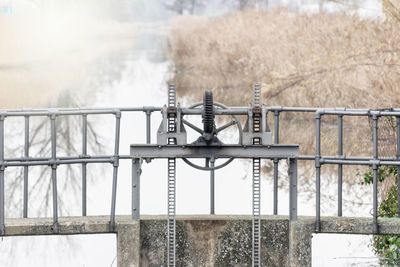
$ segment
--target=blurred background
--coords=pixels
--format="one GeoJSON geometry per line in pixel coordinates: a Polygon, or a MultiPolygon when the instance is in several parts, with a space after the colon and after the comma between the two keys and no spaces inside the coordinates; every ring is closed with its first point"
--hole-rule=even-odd
{"type": "MultiPolygon", "coordinates": [[[[180,102],[186,104],[199,101],[204,90],[212,90],[216,100],[227,105],[247,105],[251,100],[251,85],[257,81],[263,84],[263,104],[286,106],[380,108],[399,107],[400,66],[399,47],[400,0],[216,0],[80,0],[0,0],[0,109],[51,107],[94,107],[161,106],[166,102],[166,83],[176,83],[180,102]]],[[[110,235],[63,237],[6,237],[0,241],[0,266],[116,266],[115,236],[110,235]]],[[[371,237],[350,236],[345,238],[323,237],[319,235],[313,239],[313,247],[319,256],[313,259],[314,266],[379,266],[381,254],[374,252],[371,237]],[[346,247],[337,254],[331,252],[346,247]]],[[[251,183],[249,162],[238,161],[222,171],[217,171],[216,214],[251,214],[251,183]]],[[[182,214],[208,214],[208,174],[192,170],[181,163],[178,175],[177,213],[182,214]]],[[[371,202],[371,186],[362,184],[367,169],[344,168],[344,209],[347,216],[370,216],[371,202]]],[[[144,166],[141,211],[146,214],[166,214],[166,182],[159,170],[167,167],[162,163],[151,163],[152,168],[144,166]],[[161,196],[159,201],[154,200],[154,194],[161,196]]],[[[281,143],[299,143],[303,155],[315,151],[313,116],[288,114],[281,119],[281,143]]],[[[111,167],[99,166],[90,170],[88,214],[103,215],[109,213],[111,167]]],[[[70,168],[60,169],[59,190],[61,215],[79,215],[80,199],[79,169],[70,168]]],[[[370,155],[371,127],[367,120],[348,119],[344,121],[346,155],[370,155]]],[[[51,216],[49,204],[50,177],[48,171],[39,168],[33,172],[30,184],[30,217],[51,216]]],[[[6,171],[7,217],[22,217],[22,168],[6,171]]],[[[94,116],[89,122],[92,130],[90,138],[92,154],[111,151],[113,120],[94,116]]],[[[314,169],[305,163],[300,166],[299,211],[301,215],[314,215],[314,169]]],[[[129,154],[129,144],[145,142],[144,115],[123,117],[121,152],[129,154]]],[[[71,154],[81,149],[75,145],[80,121],[72,119],[61,119],[57,148],[60,154],[71,154]]],[[[6,123],[6,156],[22,156],[23,121],[9,119],[6,123]]],[[[38,133],[31,138],[32,154],[44,156],[50,153],[48,120],[32,121],[31,130],[38,133]]],[[[335,170],[326,168],[323,178],[323,215],[333,215],[336,195],[335,170]]],[[[130,197],[129,193],[130,165],[125,163],[119,176],[117,214],[129,214],[130,197]]],[[[336,131],[329,128],[336,123],[327,119],[324,123],[323,152],[336,156],[336,131]]],[[[272,214],[271,164],[265,162],[263,186],[265,191],[263,213],[272,214]]],[[[287,179],[280,179],[280,214],[287,214],[287,179]]],[[[394,184],[394,179],[388,179],[380,194],[382,202],[394,184]]],[[[393,128],[388,121],[384,138],[393,138],[393,128]]],[[[152,121],[152,130],[159,126],[159,114],[152,121]]],[[[286,167],[283,162],[280,167],[280,176],[285,177],[286,167]]],[[[396,151],[388,149],[385,153],[390,157],[396,151]]],[[[229,132],[226,138],[235,138],[229,132]]]]}

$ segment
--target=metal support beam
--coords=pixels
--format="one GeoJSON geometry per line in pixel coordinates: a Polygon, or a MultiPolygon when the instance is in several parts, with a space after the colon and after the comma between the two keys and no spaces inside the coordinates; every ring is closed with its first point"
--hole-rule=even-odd
{"type": "Polygon", "coordinates": [[[297,221],[297,159],[295,158],[289,158],[288,161],[289,167],[288,165],[289,177],[289,217],[290,221],[297,221]]]}
{"type": "Polygon", "coordinates": [[[151,143],[151,111],[146,111],[146,143],[149,144],[151,143]]]}
{"type": "Polygon", "coordinates": [[[119,152],[120,130],[121,112],[117,112],[115,115],[115,128],[114,147],[114,151],[113,170],[112,191],[111,205],[110,224],[110,230],[112,233],[115,229],[115,211],[116,205],[117,183],[118,174],[119,160],[119,156],[118,158],[119,152]]]}
{"type": "Polygon", "coordinates": [[[317,232],[321,231],[320,230],[320,178],[321,164],[320,160],[321,156],[321,113],[317,111],[315,119],[316,119],[316,155],[315,159],[316,177],[316,223],[315,227],[317,232]]]}
{"type": "MultiPolygon", "coordinates": [[[[213,170],[210,170],[210,214],[213,215],[215,214],[215,170],[211,169],[213,170]]],[[[206,159],[206,167],[209,167],[214,168],[215,164],[215,159],[213,158],[209,159],[206,159]]]]}
{"type": "MultiPolygon", "coordinates": [[[[396,158],[399,162],[400,158],[400,117],[396,117],[396,135],[397,153],[396,158]]],[[[397,209],[398,217],[400,217],[400,166],[397,166],[397,209]]]]}
{"type": "MultiPolygon", "coordinates": [[[[378,164],[374,164],[372,165],[373,173],[373,233],[376,234],[378,233],[378,170],[379,166],[378,164]]],[[[372,117],[373,121],[373,156],[374,160],[378,160],[378,116],[374,113],[372,117]]]]}
{"type": "Polygon", "coordinates": [[[53,205],[53,230],[54,232],[58,232],[58,205],[57,184],[57,166],[56,159],[57,161],[56,152],[56,116],[57,115],[53,114],[50,116],[51,124],[51,157],[52,155],[51,162],[51,171],[52,189],[52,193],[53,199],[52,197],[53,205]]]}
{"type": "MultiPolygon", "coordinates": [[[[338,217],[342,216],[342,180],[343,170],[343,166],[342,164],[338,164],[338,217]]],[[[338,155],[339,157],[343,156],[343,115],[339,115],[338,118],[338,155]]]]}
{"type": "MultiPolygon", "coordinates": [[[[23,217],[26,218],[28,217],[28,187],[28,175],[29,167],[27,166],[23,166],[24,174],[23,203],[23,217]]],[[[25,116],[24,119],[25,119],[24,148],[24,156],[25,158],[29,158],[29,116],[25,116]]]]}
{"type": "Polygon", "coordinates": [[[1,115],[0,116],[0,235],[4,235],[5,233],[5,226],[4,222],[5,216],[5,212],[4,197],[5,199],[4,176],[5,169],[4,162],[4,124],[5,116],[1,115]]]}
{"type": "MultiPolygon", "coordinates": [[[[279,166],[279,161],[278,157],[273,159],[274,167],[274,172],[273,191],[273,214],[276,215],[278,214],[278,190],[279,166]]],[[[274,111],[274,144],[279,144],[279,111],[274,111]]]]}
{"type": "MultiPolygon", "coordinates": [[[[82,216],[86,216],[87,214],[87,163],[82,163],[82,216]]],[[[82,118],[82,156],[83,158],[87,157],[87,115],[83,115],[82,118]]]]}
{"type": "Polygon", "coordinates": [[[132,218],[136,220],[140,220],[140,182],[141,168],[142,160],[138,158],[134,158],[132,162],[132,218]]]}
{"type": "Polygon", "coordinates": [[[131,156],[135,158],[167,158],[171,157],[182,158],[232,158],[230,157],[239,158],[246,158],[251,159],[255,157],[267,159],[271,159],[275,158],[284,159],[297,156],[299,148],[298,145],[265,145],[249,146],[235,145],[213,146],[203,146],[189,145],[185,146],[169,145],[165,146],[136,144],[131,146],[131,156]]]}

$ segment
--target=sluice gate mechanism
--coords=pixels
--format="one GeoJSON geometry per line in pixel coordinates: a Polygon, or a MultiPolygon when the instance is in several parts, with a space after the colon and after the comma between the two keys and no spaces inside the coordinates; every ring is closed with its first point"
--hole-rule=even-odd
{"type": "Polygon", "coordinates": [[[161,109],[162,121],[157,132],[157,144],[131,145],[131,155],[133,159],[132,206],[133,219],[140,219],[140,183],[141,165],[144,160],[149,163],[154,159],[167,159],[168,163],[167,177],[168,181],[167,236],[167,266],[176,266],[176,159],[181,159],[186,163],[194,168],[210,172],[210,213],[214,215],[214,170],[225,167],[236,158],[252,159],[252,266],[260,266],[261,214],[261,175],[262,159],[268,159],[276,162],[283,159],[287,159],[289,166],[289,189],[290,193],[289,210],[290,220],[297,220],[297,167],[298,145],[291,145],[273,144],[271,132],[267,122],[268,108],[261,103],[261,85],[256,83],[253,87],[253,102],[247,107],[229,107],[213,101],[212,92],[206,91],[203,96],[203,101],[186,108],[180,106],[176,99],[176,90],[174,85],[168,85],[168,104],[161,109]],[[219,133],[231,127],[236,127],[239,137],[239,142],[232,144],[222,142],[219,137],[219,133]],[[187,143],[187,134],[185,126],[190,128],[199,133],[199,137],[192,143],[187,143]],[[203,126],[199,127],[184,118],[185,115],[194,115],[201,116],[203,126]],[[220,127],[216,127],[216,116],[224,116],[223,121],[229,121],[220,127]],[[193,159],[205,159],[204,167],[191,161],[193,159]],[[248,117],[243,128],[238,117],[239,115],[248,117]],[[217,160],[223,160],[221,164],[216,164],[217,160]]]}
{"type": "MultiPolygon", "coordinates": [[[[261,169],[265,160],[273,161],[273,215],[278,215],[278,179],[280,175],[278,166],[280,161],[288,161],[289,203],[289,218],[279,226],[282,231],[286,231],[288,250],[276,250],[281,264],[283,259],[287,261],[285,266],[311,266],[311,238],[313,233],[370,234],[399,235],[400,222],[399,218],[379,218],[379,195],[386,186],[380,179],[380,168],[392,167],[398,171],[392,176],[396,179],[397,203],[400,203],[400,108],[369,109],[267,106],[261,104],[261,86],[257,84],[253,87],[252,103],[247,106],[233,107],[214,102],[212,93],[206,92],[201,102],[185,108],[177,103],[175,85],[169,85],[167,105],[160,107],[153,106],[137,107],[91,108],[0,109],[0,236],[56,234],[117,233],[118,247],[118,266],[139,266],[141,252],[140,237],[147,229],[140,229],[140,178],[143,161],[147,163],[160,159],[167,160],[168,199],[167,204],[167,256],[159,259],[157,266],[170,266],[183,265],[176,250],[176,188],[177,160],[181,160],[195,168],[208,172],[210,176],[210,215],[214,214],[214,170],[224,168],[235,159],[252,159],[252,266],[272,265],[266,251],[271,243],[269,239],[261,244],[261,203],[268,205],[270,201],[261,200],[261,169]],[[371,174],[372,218],[350,218],[344,209],[343,187],[345,174],[344,167],[349,165],[369,167],[371,174]],[[109,186],[110,198],[109,214],[100,218],[87,215],[88,166],[95,164],[108,165],[113,172],[109,186]],[[81,166],[81,215],[75,219],[59,214],[59,193],[57,182],[65,177],[60,173],[60,166],[81,166]],[[299,156],[299,146],[279,144],[280,129],[290,131],[280,126],[280,118],[285,122],[289,116],[279,115],[291,113],[289,124],[297,116],[313,116],[315,132],[307,132],[315,141],[315,152],[299,156]],[[315,216],[297,218],[297,162],[315,162],[315,216]],[[31,213],[30,181],[36,167],[49,170],[50,195],[52,210],[52,220],[44,217],[33,218],[31,213]],[[98,120],[97,116],[112,118],[115,123],[106,126],[114,131],[113,150],[105,154],[89,152],[88,145],[90,138],[90,123],[98,120]],[[337,166],[337,217],[321,217],[325,212],[321,210],[323,187],[321,183],[323,171],[326,165],[337,166]],[[132,162],[131,216],[116,215],[119,167],[122,160],[132,162]],[[137,137],[136,130],[146,130],[146,143],[131,145],[129,155],[120,152],[121,131],[127,131],[122,122],[132,125],[132,121],[121,119],[132,113],[146,115],[146,128],[138,125],[131,137],[137,137]],[[370,131],[362,141],[362,145],[371,150],[367,155],[362,151],[347,151],[345,144],[353,140],[347,132],[353,128],[344,126],[348,116],[369,123],[370,131]],[[60,145],[63,141],[57,137],[63,136],[63,122],[67,118],[73,118],[82,124],[74,129],[81,138],[80,149],[67,152],[66,156],[60,145]],[[49,125],[43,140],[48,142],[48,154],[35,154],[31,138],[35,133],[31,123],[36,120],[49,125]],[[18,194],[9,194],[9,182],[20,184],[13,174],[18,167],[22,171],[21,176],[21,218],[13,218],[6,212],[7,204],[20,202],[18,194]],[[323,131],[325,118],[329,118],[329,139],[337,133],[337,151],[322,150],[324,137],[328,136],[323,131]],[[155,144],[151,139],[151,114],[161,111],[162,117],[155,144]],[[19,146],[21,154],[15,155],[7,150],[14,141],[24,140],[19,146]],[[235,141],[225,140],[223,132],[231,127],[238,137],[235,141]],[[186,130],[195,130],[199,134],[189,141],[186,130]],[[273,116],[273,141],[267,120],[273,116]],[[338,131],[332,132],[332,123],[336,125],[338,131]],[[31,222],[35,222],[38,227],[31,228],[31,222]],[[14,121],[16,128],[21,134],[15,134],[14,121]]],[[[310,131],[304,125],[298,124],[295,131],[310,131]]],[[[262,219],[263,226],[271,225],[267,216],[262,219]]],[[[400,204],[397,204],[397,217],[400,217],[400,204]]],[[[215,220],[216,216],[207,216],[208,221],[215,220]]],[[[250,260],[250,255],[246,254],[246,262],[250,260]]],[[[279,225],[273,217],[272,223],[279,225]]]]}

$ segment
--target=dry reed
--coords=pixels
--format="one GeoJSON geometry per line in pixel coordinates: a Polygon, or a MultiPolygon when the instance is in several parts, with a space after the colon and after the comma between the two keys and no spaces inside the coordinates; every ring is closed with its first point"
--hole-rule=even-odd
{"type": "MultiPolygon", "coordinates": [[[[286,10],[277,10],[268,12],[245,11],[209,19],[194,17],[182,17],[176,20],[170,33],[169,54],[174,64],[173,68],[174,75],[170,82],[176,83],[179,94],[198,99],[205,88],[214,92],[216,100],[229,105],[246,105],[250,102],[252,82],[261,82],[263,86],[263,101],[266,105],[320,107],[378,108],[399,106],[400,100],[399,88],[400,84],[400,35],[397,28],[381,21],[340,14],[302,14],[290,12],[286,10]]],[[[315,154],[315,130],[313,114],[305,115],[288,114],[282,116],[280,142],[285,143],[299,143],[302,154],[315,154]]],[[[371,155],[372,148],[370,127],[367,118],[360,119],[345,117],[344,121],[345,141],[344,148],[346,155],[371,155]]],[[[324,155],[337,155],[336,117],[325,117],[323,123],[322,151],[324,155]]],[[[350,185],[359,182],[354,173],[363,173],[364,170],[354,171],[345,179],[350,185]]],[[[305,176],[313,174],[308,171],[305,176]]]]}

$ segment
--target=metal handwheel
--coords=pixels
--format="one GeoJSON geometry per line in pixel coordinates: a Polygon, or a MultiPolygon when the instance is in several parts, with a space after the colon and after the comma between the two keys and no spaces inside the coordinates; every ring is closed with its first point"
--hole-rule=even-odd
{"type": "MultiPolygon", "coordinates": [[[[203,106],[203,112],[202,116],[203,122],[203,130],[196,126],[186,120],[182,119],[182,122],[189,127],[201,134],[198,140],[190,145],[203,144],[205,143],[211,146],[218,146],[223,143],[217,138],[217,134],[231,126],[236,125],[239,135],[239,139],[238,144],[242,145],[243,130],[240,122],[235,115],[231,115],[232,120],[222,126],[217,128],[215,124],[215,115],[214,108],[228,109],[225,105],[213,101],[212,92],[206,91],[203,97],[203,101],[195,104],[189,107],[189,109],[195,108],[203,106]]],[[[203,166],[198,165],[183,157],[183,161],[192,167],[201,170],[209,171],[218,169],[222,168],[226,166],[233,161],[234,158],[229,158],[224,162],[218,165],[213,167],[207,166],[207,163],[203,166]]]]}

